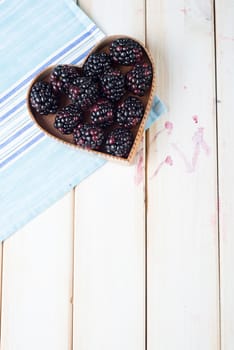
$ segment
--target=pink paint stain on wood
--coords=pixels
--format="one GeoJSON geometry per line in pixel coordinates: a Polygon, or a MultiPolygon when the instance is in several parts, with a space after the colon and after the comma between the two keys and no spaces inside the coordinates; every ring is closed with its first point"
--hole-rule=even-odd
{"type": "Polygon", "coordinates": [[[197,115],[193,115],[192,118],[195,124],[199,123],[198,122],[198,116],[197,115]]]}
{"type": "Polygon", "coordinates": [[[190,161],[189,161],[184,153],[177,145],[178,144],[172,143],[171,145],[173,148],[183,161],[185,165],[188,172],[192,172],[193,171],[192,168],[190,161]]]}
{"type": "Polygon", "coordinates": [[[171,166],[173,165],[173,161],[171,157],[172,156],[168,156],[166,157],[164,162],[166,163],[164,164],[167,164],[171,166]]]}
{"type": "Polygon", "coordinates": [[[173,165],[173,161],[170,155],[169,155],[164,159],[166,160],[164,160],[160,163],[151,177],[152,178],[158,175],[158,174],[161,169],[165,164],[171,166],[173,165]]]}
{"type": "Polygon", "coordinates": [[[157,139],[159,135],[163,133],[165,130],[166,129],[162,129],[162,130],[157,131],[153,138],[151,142],[152,143],[157,139]]]}
{"type": "Polygon", "coordinates": [[[168,121],[166,121],[164,125],[164,128],[156,132],[156,133],[153,138],[151,142],[152,144],[158,137],[158,136],[167,131],[169,136],[172,132],[173,131],[173,127],[174,127],[172,122],[168,121]]]}
{"type": "Polygon", "coordinates": [[[191,161],[189,160],[188,159],[184,152],[174,143],[171,144],[174,149],[183,161],[185,165],[188,172],[194,172],[196,169],[201,150],[203,150],[207,156],[210,154],[210,149],[204,139],[204,128],[200,127],[195,131],[195,132],[192,138],[193,143],[194,145],[194,149],[191,161]]]}
{"type": "Polygon", "coordinates": [[[139,155],[136,168],[135,180],[135,184],[138,185],[140,185],[143,180],[144,176],[144,162],[143,153],[143,149],[142,149],[139,155]]]}
{"type": "Polygon", "coordinates": [[[222,40],[230,41],[234,41],[234,37],[221,35],[220,38],[222,40]]]}
{"type": "Polygon", "coordinates": [[[187,15],[191,10],[191,8],[189,8],[183,7],[185,8],[181,8],[180,11],[181,12],[185,15],[187,15]]]}
{"type": "Polygon", "coordinates": [[[196,147],[196,148],[201,147],[206,154],[207,155],[211,154],[210,153],[210,147],[209,147],[204,139],[204,129],[203,127],[199,127],[195,133],[193,137],[193,141],[196,147]]]}
{"type": "Polygon", "coordinates": [[[142,147],[137,151],[136,156],[139,156],[143,151],[143,147],[142,147]]]}
{"type": "Polygon", "coordinates": [[[172,122],[168,121],[166,121],[164,125],[165,129],[167,130],[169,135],[172,133],[174,126],[172,122]]]}

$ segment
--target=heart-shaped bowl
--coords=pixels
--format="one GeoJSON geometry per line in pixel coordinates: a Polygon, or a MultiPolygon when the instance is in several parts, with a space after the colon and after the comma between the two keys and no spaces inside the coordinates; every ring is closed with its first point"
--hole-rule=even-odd
{"type": "MultiPolygon", "coordinates": [[[[90,52],[84,61],[82,65],[77,67],[81,71],[84,64],[92,53],[103,52],[109,53],[109,48],[112,41],[121,38],[126,38],[134,40],[141,45],[143,52],[143,63],[147,63],[151,65],[153,74],[151,86],[145,94],[145,95],[141,97],[137,96],[142,102],[144,106],[144,115],[139,125],[138,125],[131,130],[135,139],[127,158],[120,157],[111,155],[105,152],[104,148],[97,150],[85,149],[75,144],[72,135],[66,135],[61,133],[54,127],[54,123],[56,114],[50,114],[45,116],[38,113],[32,108],[30,101],[30,96],[31,90],[34,84],[39,81],[49,81],[49,77],[55,66],[51,66],[40,72],[33,80],[30,85],[27,96],[27,105],[29,113],[32,119],[41,130],[48,136],[56,140],[79,150],[83,150],[102,157],[106,158],[107,160],[120,161],[128,164],[131,163],[135,156],[143,134],[147,118],[151,107],[156,86],[156,81],[155,66],[153,58],[150,52],[145,47],[143,43],[131,37],[123,35],[113,35],[105,38],[96,45],[90,52]]],[[[134,67],[132,66],[125,66],[115,65],[124,75],[134,67]]],[[[65,95],[64,94],[60,100],[61,108],[72,102],[65,95]]],[[[126,92],[120,102],[128,96],[136,96],[129,92],[126,92]]],[[[110,127],[107,131],[111,131],[114,127],[110,127]]],[[[87,114],[88,112],[85,113],[85,118],[88,118],[87,114]]]]}

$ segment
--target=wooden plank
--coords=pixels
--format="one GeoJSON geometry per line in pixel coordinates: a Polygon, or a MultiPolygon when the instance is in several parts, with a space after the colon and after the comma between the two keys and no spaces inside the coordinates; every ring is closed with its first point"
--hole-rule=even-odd
{"type": "Polygon", "coordinates": [[[4,242],[3,268],[2,309],[1,350],[20,349],[49,350],[53,349],[60,350],[71,348],[71,321],[72,309],[71,305],[72,285],[72,266],[73,218],[72,192],[57,203],[10,238],[4,242]]]}
{"type": "Polygon", "coordinates": [[[122,0],[118,1],[92,0],[79,0],[78,2],[80,6],[95,22],[99,27],[102,30],[108,35],[119,34],[124,34],[132,36],[144,41],[145,37],[145,7],[144,0],[130,0],[126,2],[122,0]]]}
{"type": "MultiPolygon", "coordinates": [[[[100,349],[107,350],[144,350],[145,340],[144,324],[145,320],[144,289],[144,277],[145,225],[144,214],[145,210],[144,201],[144,156],[142,152],[138,157],[137,163],[131,167],[109,163],[82,183],[76,190],[76,219],[74,293],[74,349],[87,350],[100,349]]],[[[93,1],[80,1],[81,7],[109,34],[122,32],[144,41],[144,0],[136,0],[110,2],[99,0],[93,1]]]]}
{"type": "Polygon", "coordinates": [[[147,0],[147,43],[155,55],[158,73],[158,92],[169,108],[169,112],[150,132],[148,146],[149,155],[148,174],[148,344],[148,350],[169,350],[173,349],[206,350],[219,349],[218,237],[217,219],[216,136],[215,91],[214,42],[212,1],[207,0],[191,1],[169,0],[162,1],[147,0]]]}
{"type": "Polygon", "coordinates": [[[217,56],[217,83],[218,129],[219,168],[219,198],[220,220],[220,270],[221,274],[220,278],[221,284],[221,328],[222,332],[221,337],[223,350],[231,350],[234,346],[234,304],[233,300],[234,288],[234,278],[233,273],[234,255],[233,257],[234,241],[233,233],[234,221],[233,215],[234,209],[234,190],[233,186],[234,168],[232,165],[232,155],[234,147],[233,133],[232,132],[234,125],[233,116],[234,112],[233,99],[234,69],[233,65],[234,51],[234,28],[233,24],[234,8],[234,4],[232,0],[216,0],[216,34],[217,56]]]}

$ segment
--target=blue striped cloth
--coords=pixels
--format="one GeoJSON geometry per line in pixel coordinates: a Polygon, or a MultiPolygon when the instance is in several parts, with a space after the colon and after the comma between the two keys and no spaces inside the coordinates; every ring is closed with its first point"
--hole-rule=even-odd
{"type": "MultiPolygon", "coordinates": [[[[98,41],[104,37],[103,32],[70,0],[58,0],[54,1],[38,0],[0,0],[0,141],[0,240],[4,240],[21,227],[52,204],[97,169],[105,164],[105,160],[89,154],[72,149],[49,138],[37,128],[28,115],[25,100],[28,87],[33,77],[46,67],[53,64],[64,63],[80,64],[87,54],[98,41]]],[[[147,124],[147,128],[164,112],[164,106],[156,96],[147,124]]]]}

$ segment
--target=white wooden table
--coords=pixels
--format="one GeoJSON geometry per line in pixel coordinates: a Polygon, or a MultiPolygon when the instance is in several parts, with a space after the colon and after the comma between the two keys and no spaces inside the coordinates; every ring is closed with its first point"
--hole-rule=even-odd
{"type": "Polygon", "coordinates": [[[131,35],[145,42],[155,56],[157,67],[157,92],[167,105],[169,110],[146,135],[134,166],[126,167],[110,163],[91,176],[73,191],[11,238],[2,244],[1,343],[1,350],[210,350],[234,350],[234,188],[233,184],[234,116],[233,94],[234,76],[234,0],[120,0],[116,1],[100,0],[81,0],[80,5],[107,34],[119,33],[131,35]]]}

